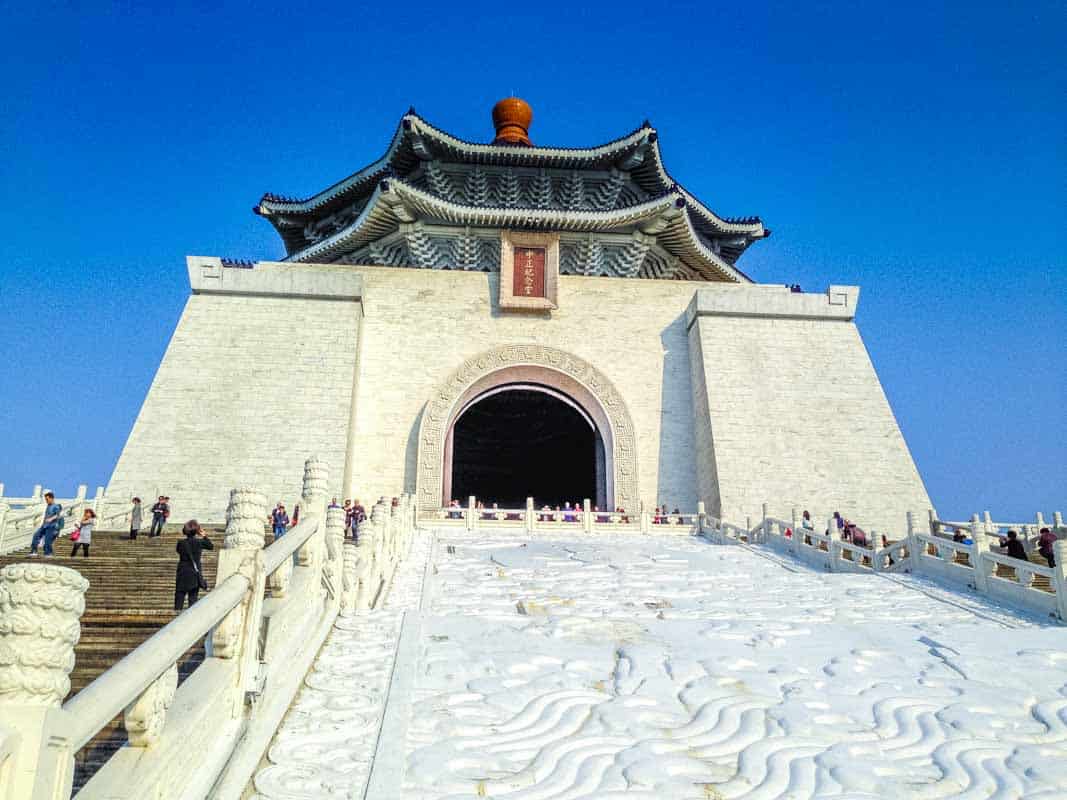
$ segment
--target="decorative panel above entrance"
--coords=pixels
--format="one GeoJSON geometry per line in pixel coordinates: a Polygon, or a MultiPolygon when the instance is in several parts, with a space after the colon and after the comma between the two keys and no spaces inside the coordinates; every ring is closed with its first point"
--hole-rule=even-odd
{"type": "Polygon", "coordinates": [[[559,235],[549,234],[503,231],[501,235],[501,274],[499,304],[501,309],[528,310],[550,310],[558,307],[559,235]]]}

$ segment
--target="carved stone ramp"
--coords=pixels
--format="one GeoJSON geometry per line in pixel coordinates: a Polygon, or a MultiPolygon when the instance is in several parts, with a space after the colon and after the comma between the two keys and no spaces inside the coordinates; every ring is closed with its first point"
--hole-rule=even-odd
{"type": "Polygon", "coordinates": [[[379,610],[341,614],[267,752],[268,765],[258,771],[253,780],[254,798],[269,800],[295,800],[299,798],[363,798],[373,771],[379,784],[385,779],[387,757],[375,757],[391,738],[389,734],[406,725],[410,707],[401,699],[394,709],[386,706],[404,695],[402,675],[409,674],[414,665],[412,652],[419,639],[417,630],[424,575],[434,540],[430,534],[416,534],[409,556],[402,561],[392,585],[379,610]]]}
{"type": "Polygon", "coordinates": [[[256,791],[272,800],[318,797],[431,799],[586,800],[609,798],[1019,797],[1067,794],[1067,632],[1022,614],[960,603],[907,583],[783,566],[738,548],[715,547],[701,540],[630,535],[538,535],[535,540],[497,530],[468,534],[440,531],[426,574],[405,573],[424,587],[395,607],[341,620],[276,740],[269,767],[256,776],[256,791]],[[404,654],[393,667],[398,642],[404,654]]]}

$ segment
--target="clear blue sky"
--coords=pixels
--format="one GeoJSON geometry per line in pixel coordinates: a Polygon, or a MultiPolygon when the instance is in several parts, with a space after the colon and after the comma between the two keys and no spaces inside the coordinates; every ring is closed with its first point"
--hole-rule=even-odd
{"type": "Polygon", "coordinates": [[[408,105],[448,131],[479,141],[490,137],[489,109],[495,100],[514,91],[536,110],[531,137],[541,144],[592,145],[627,133],[647,117],[658,127],[667,168],[694,193],[725,215],[760,214],[775,234],[746,253],[739,265],[758,280],[822,290],[831,282],[862,285],[859,326],[931,495],[944,517],[990,508],[999,519],[1067,506],[1065,140],[1067,16],[1063,4],[826,4],[486,3],[348,3],[339,4],[177,4],[151,11],[131,5],[85,4],[83,11],[4,3],[0,190],[5,226],[0,242],[0,477],[15,494],[40,481],[69,492],[77,482],[106,483],[188,295],[185,254],[277,259],[283,248],[270,226],[250,212],[263,191],[309,195],[378,157],[408,105]]]}

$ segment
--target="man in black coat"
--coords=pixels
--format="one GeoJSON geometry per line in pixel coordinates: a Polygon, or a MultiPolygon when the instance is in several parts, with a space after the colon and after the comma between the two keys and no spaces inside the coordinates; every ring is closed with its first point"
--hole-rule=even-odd
{"type": "Polygon", "coordinates": [[[196,520],[189,520],[183,527],[184,538],[176,543],[176,551],[179,557],[176,574],[174,610],[181,611],[187,596],[190,608],[197,600],[200,589],[207,589],[207,584],[203,577],[201,558],[201,551],[214,549],[212,542],[205,536],[196,520]]]}
{"type": "Polygon", "coordinates": [[[1010,529],[1007,534],[1007,539],[1001,541],[1001,546],[1006,547],[1007,551],[1006,555],[1010,557],[1025,560],[1029,560],[1024,548],[1022,542],[1018,540],[1016,531],[1010,529]]]}

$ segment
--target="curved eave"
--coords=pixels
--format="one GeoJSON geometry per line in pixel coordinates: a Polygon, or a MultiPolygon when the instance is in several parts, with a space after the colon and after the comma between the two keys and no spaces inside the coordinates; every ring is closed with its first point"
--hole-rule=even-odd
{"type": "Polygon", "coordinates": [[[643,144],[651,132],[647,124],[616,140],[592,148],[559,148],[512,146],[474,143],[456,137],[438,128],[412,111],[403,116],[385,153],[376,161],[326,189],[304,200],[283,199],[268,193],[264,195],[254,211],[268,219],[275,215],[308,215],[331,203],[340,196],[350,194],[390,173],[397,173],[393,162],[408,137],[424,136],[430,140],[440,155],[458,158],[464,163],[511,166],[539,166],[557,168],[580,167],[591,168],[601,164],[610,164],[643,144]]]}
{"type": "Polygon", "coordinates": [[[286,261],[307,263],[328,262],[357,249],[415,219],[425,219],[444,224],[575,232],[605,232],[632,228],[661,219],[665,224],[656,239],[689,265],[712,277],[737,282],[750,282],[749,278],[702,244],[693,227],[684,198],[672,191],[644,203],[627,208],[608,211],[567,211],[521,207],[493,207],[473,206],[447,201],[396,178],[381,183],[374,191],[360,215],[350,224],[326,239],[289,256],[286,261]]]}
{"type": "Polygon", "coordinates": [[[264,195],[255,209],[256,213],[269,219],[275,215],[295,215],[310,214],[338,197],[366,187],[390,172],[393,160],[404,141],[406,133],[403,122],[410,115],[406,115],[400,122],[386,151],[379,159],[326,189],[304,200],[279,199],[269,194],[264,195]]]}

